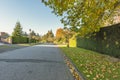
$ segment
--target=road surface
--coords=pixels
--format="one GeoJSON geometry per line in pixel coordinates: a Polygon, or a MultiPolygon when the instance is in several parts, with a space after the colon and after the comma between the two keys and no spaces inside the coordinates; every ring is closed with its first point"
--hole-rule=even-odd
{"type": "Polygon", "coordinates": [[[68,68],[64,62],[63,58],[58,48],[54,45],[37,45],[35,46],[29,47],[21,49],[18,49],[13,51],[5,52],[1,54],[0,55],[0,80],[74,80],[68,68]]]}
{"type": "Polygon", "coordinates": [[[0,42],[0,45],[4,45],[4,44],[0,42]]]}

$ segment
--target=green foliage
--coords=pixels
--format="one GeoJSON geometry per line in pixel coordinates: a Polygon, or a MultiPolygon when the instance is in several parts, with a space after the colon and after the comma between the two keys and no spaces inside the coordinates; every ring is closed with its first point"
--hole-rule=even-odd
{"type": "Polygon", "coordinates": [[[48,31],[47,33],[42,36],[42,42],[53,42],[54,40],[54,35],[52,31],[53,30],[48,31]]]}
{"type": "Polygon", "coordinates": [[[59,43],[64,44],[68,44],[69,43],[69,39],[73,36],[74,32],[72,31],[70,31],[72,30],[66,27],[62,28],[58,28],[56,32],[56,42],[59,43]]]}
{"type": "Polygon", "coordinates": [[[77,38],[77,46],[80,47],[87,49],[88,49],[100,52],[106,54],[116,57],[120,58],[120,35],[119,37],[120,31],[120,24],[117,24],[115,25],[103,28],[101,28],[99,32],[95,33],[96,35],[89,38],[77,38]]]}
{"type": "Polygon", "coordinates": [[[112,19],[111,16],[112,18],[114,14],[118,14],[116,12],[120,7],[120,1],[118,0],[42,0],[43,3],[46,3],[44,4],[48,6],[54,11],[52,12],[56,14],[54,15],[62,16],[61,22],[66,26],[67,25],[71,26],[72,30],[76,31],[77,33],[78,31],[81,36],[82,36],[86,35],[90,33],[99,31],[100,27],[104,27],[103,26],[106,20],[111,19],[112,19]]]}
{"type": "Polygon", "coordinates": [[[77,43],[76,39],[69,39],[69,47],[77,47],[77,43]]]}
{"type": "Polygon", "coordinates": [[[28,43],[29,41],[30,40],[26,37],[24,37],[20,36],[22,37],[15,36],[10,37],[12,38],[12,43],[15,44],[24,43],[28,43]]]}
{"type": "Polygon", "coordinates": [[[40,42],[41,40],[41,35],[40,37],[39,33],[35,33],[35,31],[30,29],[29,28],[30,33],[29,34],[29,43],[31,43],[40,42]]]}
{"type": "Polygon", "coordinates": [[[93,39],[82,38],[78,38],[77,45],[78,47],[82,47],[83,48],[88,49],[99,52],[112,56],[120,58],[120,51],[119,47],[116,47],[116,46],[106,42],[102,41],[97,41],[93,39]]]}
{"type": "Polygon", "coordinates": [[[80,72],[81,73],[82,73],[85,78],[85,80],[120,80],[120,61],[118,59],[105,55],[92,51],[84,49],[78,48],[69,48],[63,47],[65,48],[61,48],[64,52],[71,60],[73,63],[77,68],[80,72]]]}
{"type": "MultiPolygon", "coordinates": [[[[29,43],[29,38],[27,37],[21,37],[23,36],[19,37],[15,37],[14,36],[10,37],[12,38],[12,43],[15,44],[28,43],[29,43]]],[[[30,39],[30,43],[34,43],[39,42],[38,40],[34,39],[30,39]]]]}
{"type": "Polygon", "coordinates": [[[33,43],[40,42],[38,40],[34,39],[30,39],[30,42],[33,43]]]}
{"type": "Polygon", "coordinates": [[[37,35],[36,34],[33,30],[32,30],[30,34],[32,37],[37,35]]]}
{"type": "Polygon", "coordinates": [[[20,22],[17,22],[15,26],[14,30],[12,34],[12,36],[18,37],[19,35],[19,37],[22,36],[23,30],[22,32],[22,28],[20,22]]]}

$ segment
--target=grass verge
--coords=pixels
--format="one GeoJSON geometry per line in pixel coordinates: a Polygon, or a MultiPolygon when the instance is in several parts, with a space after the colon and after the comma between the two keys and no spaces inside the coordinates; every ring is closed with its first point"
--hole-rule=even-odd
{"type": "Polygon", "coordinates": [[[32,43],[30,44],[15,44],[3,45],[0,46],[0,53],[3,53],[4,52],[13,50],[23,48],[36,45],[40,43],[32,43]]]}
{"type": "Polygon", "coordinates": [[[120,60],[116,58],[115,58],[105,55],[92,51],[80,48],[73,48],[61,47],[61,48],[67,57],[71,59],[72,62],[76,67],[79,71],[80,72],[83,74],[86,79],[87,80],[120,80],[120,60]]]}

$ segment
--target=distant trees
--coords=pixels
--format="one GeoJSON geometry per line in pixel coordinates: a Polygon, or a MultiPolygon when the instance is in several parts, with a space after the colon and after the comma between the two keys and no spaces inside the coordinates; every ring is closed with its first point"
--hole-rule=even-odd
{"type": "Polygon", "coordinates": [[[45,42],[54,42],[54,35],[52,31],[53,30],[48,30],[48,32],[42,36],[42,41],[45,42]]]}
{"type": "Polygon", "coordinates": [[[15,43],[32,43],[39,42],[41,39],[40,35],[37,33],[36,33],[32,30],[30,28],[29,32],[30,31],[29,35],[27,32],[23,31],[22,32],[22,28],[20,22],[16,22],[16,24],[12,34],[12,35],[11,39],[12,37],[12,42],[15,43]]]}
{"type": "Polygon", "coordinates": [[[41,40],[41,35],[40,37],[39,33],[37,33],[33,30],[29,29],[30,32],[28,38],[29,36],[30,42],[34,41],[33,42],[35,41],[40,42],[41,40]]]}
{"type": "Polygon", "coordinates": [[[23,34],[22,35],[26,37],[30,36],[28,34],[28,33],[23,31],[23,34]]]}
{"type": "Polygon", "coordinates": [[[54,40],[54,35],[52,31],[53,30],[51,30],[47,32],[47,42],[53,42],[54,40]]]}

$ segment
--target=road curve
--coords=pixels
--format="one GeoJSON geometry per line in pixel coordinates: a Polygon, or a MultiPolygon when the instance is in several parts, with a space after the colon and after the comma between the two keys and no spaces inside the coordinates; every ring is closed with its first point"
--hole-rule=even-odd
{"type": "Polygon", "coordinates": [[[18,49],[13,51],[5,52],[2,54],[0,54],[0,80],[74,80],[68,68],[64,62],[64,60],[61,54],[61,53],[58,48],[54,45],[37,45],[35,46],[29,47],[21,49],[18,49]]]}

